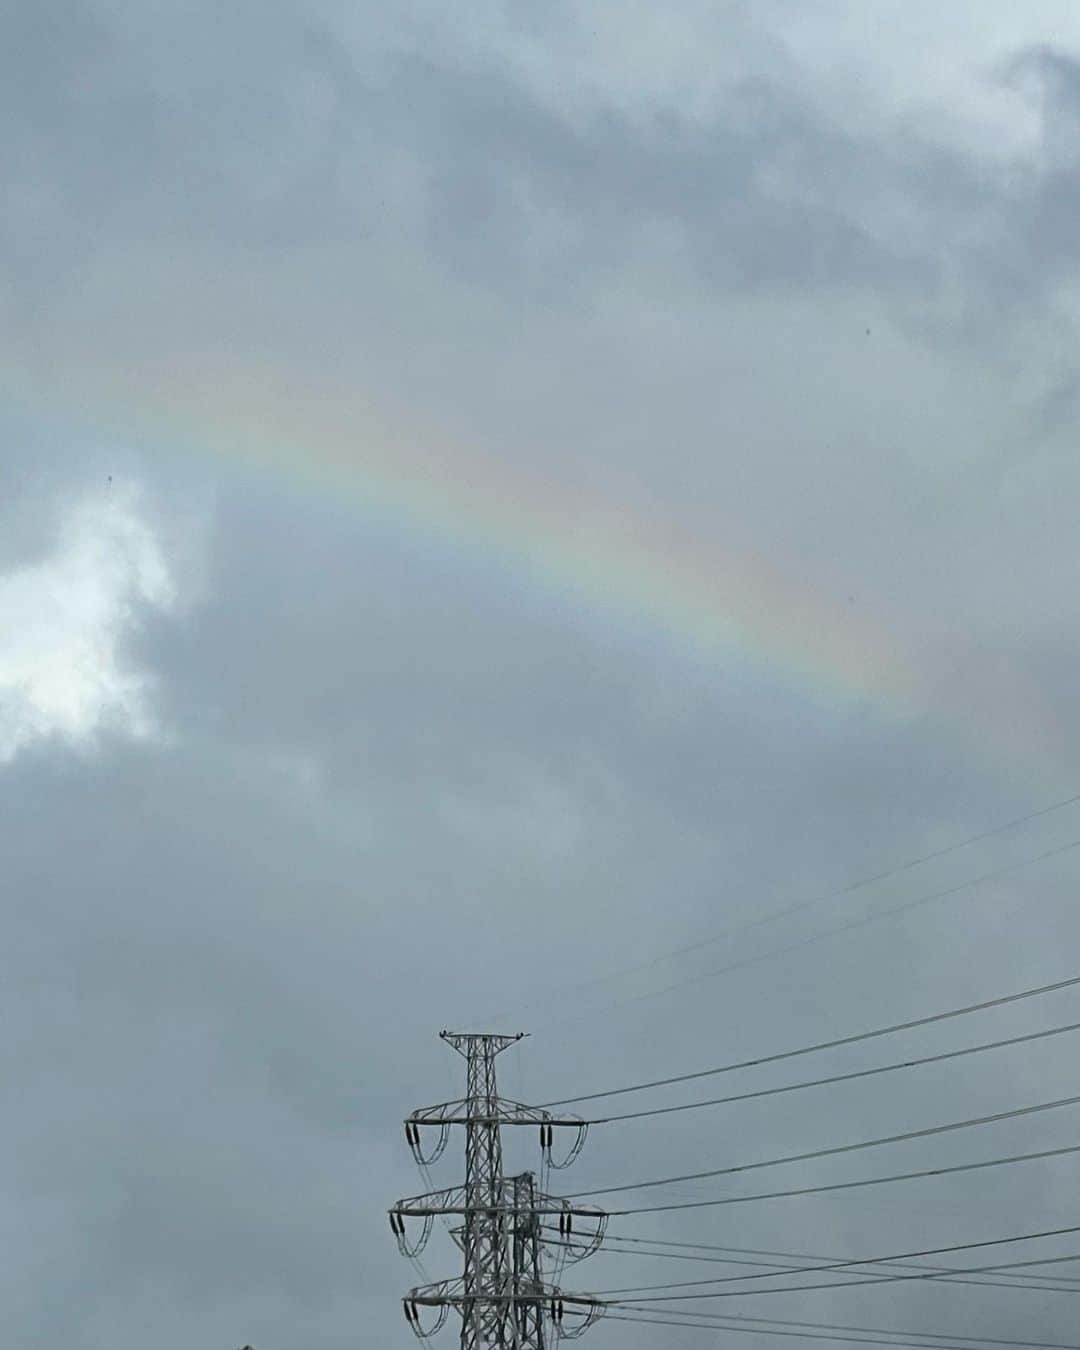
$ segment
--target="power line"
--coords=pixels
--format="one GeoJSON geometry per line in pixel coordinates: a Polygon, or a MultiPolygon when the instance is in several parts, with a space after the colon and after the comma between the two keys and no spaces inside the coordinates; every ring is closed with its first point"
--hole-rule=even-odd
{"type": "Polygon", "coordinates": [[[976,1335],[974,1336],[950,1333],[927,1332],[909,1328],[883,1328],[844,1324],[832,1324],[796,1319],[782,1319],[754,1317],[726,1313],[717,1315],[728,1321],[740,1324],[758,1324],[817,1329],[821,1330],[862,1333],[887,1336],[908,1336],[928,1340],[960,1340],[1012,1346],[1032,1347],[1036,1350],[1080,1350],[1080,1347],[1064,1346],[1060,1344],[976,1335]]]}
{"type": "MultiPolygon", "coordinates": [[[[697,1263],[765,1267],[766,1274],[719,1276],[703,1283],[742,1282],[785,1277],[794,1274],[839,1270],[855,1278],[863,1278],[876,1272],[853,1269],[866,1265],[874,1267],[925,1270],[934,1277],[950,1283],[989,1285],[1011,1288],[1028,1288],[1035,1282],[1080,1286],[1080,1277],[1030,1274],[1017,1278],[1024,1282],[960,1278],[954,1267],[929,1265],[886,1258],[872,1258],[838,1262],[828,1257],[803,1254],[763,1252],[757,1254],[774,1257],[768,1261],[752,1260],[745,1256],[726,1256],[699,1255],[685,1251],[656,1250],[663,1240],[640,1240],[608,1234],[598,1253],[636,1256],[651,1259],[690,1261],[697,1263]],[[817,1265],[789,1264],[790,1260],[805,1263],[816,1260],[817,1265]]],[[[546,1241],[546,1245],[557,1247],[572,1245],[553,1238],[546,1241]]],[[[711,1248],[707,1251],[755,1251],[748,1249],[711,1248]]],[[[688,1247],[696,1244],[670,1243],[673,1247],[688,1247]]],[[[968,1244],[951,1250],[960,1250],[983,1244],[968,1244]]],[[[557,1229],[544,1225],[545,1231],[554,1234],[557,1229]]]]}
{"type": "MultiPolygon", "coordinates": [[[[670,1316],[654,1317],[624,1312],[607,1312],[604,1320],[625,1322],[631,1324],[702,1330],[715,1333],[741,1329],[720,1324],[689,1319],[692,1315],[685,1315],[680,1318],[670,1316]]],[[[871,1340],[862,1337],[858,1343],[888,1345],[903,1347],[916,1344],[897,1340],[871,1340]]],[[[815,1339],[830,1340],[850,1340],[854,1338],[821,1336],[815,1339]]],[[[948,1346],[943,1346],[941,1350],[949,1350],[948,1346]]],[[[954,1350],[961,1350],[958,1345],[954,1350]]],[[[926,1343],[919,1342],[920,1347],[926,1343]]]]}
{"type": "MultiPolygon", "coordinates": [[[[684,1314],[680,1319],[670,1315],[662,1317],[653,1317],[625,1310],[621,1312],[606,1312],[605,1320],[618,1321],[636,1324],[701,1330],[718,1333],[728,1330],[739,1330],[719,1323],[696,1320],[689,1320],[696,1314],[684,1314]]],[[[906,1342],[899,1340],[872,1340],[861,1337],[857,1343],[864,1344],[893,1345],[899,1347],[911,1346],[913,1350],[915,1343],[906,1342]]],[[[814,1339],[831,1340],[854,1340],[850,1337],[821,1336],[814,1339]]],[[[953,1348],[943,1344],[938,1350],[961,1350],[960,1345],[953,1348]]],[[[779,1332],[763,1332],[760,1334],[795,1334],[779,1332]]],[[[918,1342],[919,1347],[925,1346],[925,1342],[918,1342]]]]}
{"type": "MultiPolygon", "coordinates": [[[[801,1293],[835,1288],[862,1289],[871,1285],[931,1280],[938,1277],[928,1271],[908,1274],[877,1276],[869,1276],[856,1286],[842,1281],[832,1281],[814,1284],[791,1285],[674,1295],[650,1295],[623,1301],[637,1304],[740,1297],[792,1292],[801,1293]]],[[[1058,1257],[1000,1264],[963,1269],[958,1273],[975,1274],[1022,1269],[1034,1265],[1062,1264],[1080,1261],[1080,1252],[1058,1257]]],[[[1056,1286],[1043,1286],[1043,1292],[1077,1293],[1078,1289],[1056,1286]]],[[[619,1290],[599,1291],[594,1295],[601,1298],[608,1294],[620,1294],[634,1292],[628,1288],[619,1290]]],[[[652,1286],[652,1290],[659,1290],[664,1286],[652,1286]]],[[[672,1288],[685,1286],[671,1285],[672,1288]]]]}
{"type": "Polygon", "coordinates": [[[1068,1098],[1016,1108],[975,1118],[898,1133],[888,1136],[794,1154],[776,1158],[647,1181],[593,1189],[571,1194],[578,1199],[633,1190],[639,1190],[729,1175],[810,1160],[927,1137],[1061,1108],[1080,1103],[1080,1094],[1068,1098]]]}
{"type": "Polygon", "coordinates": [[[894,917],[925,904],[943,899],[1080,847],[1080,838],[1027,858],[992,870],[958,884],[878,911],[757,956],[748,958],[651,990],[616,1001],[613,1007],[657,997],[693,984],[765,962],[774,958],[830,939],[852,930],[894,917]]]}
{"type": "Polygon", "coordinates": [[[642,1238],[619,1233],[608,1235],[619,1242],[715,1252],[734,1252],[744,1255],[767,1256],[803,1260],[826,1261],[830,1263],[827,1267],[807,1267],[810,1271],[851,1265],[880,1264],[933,1255],[941,1255],[984,1247],[1006,1245],[1080,1233],[1080,1224],[998,1238],[912,1251],[874,1258],[836,1258],[778,1251],[766,1249],[755,1249],[650,1237],[642,1238]]]}
{"type": "MultiPolygon", "coordinates": [[[[744,1283],[754,1280],[788,1277],[792,1274],[807,1273],[815,1274],[831,1269],[826,1266],[802,1268],[788,1268],[755,1275],[734,1275],[695,1280],[669,1282],[649,1285],[629,1286],[601,1291],[607,1295],[634,1293],[642,1293],[734,1283],[744,1283]]],[[[1044,1263],[1036,1259],[968,1271],[963,1268],[953,1271],[959,1274],[980,1273],[982,1269],[993,1271],[1004,1271],[1023,1268],[1044,1263]]],[[[862,1278],[865,1285],[905,1278],[907,1274],[906,1268],[901,1276],[880,1277],[874,1270],[851,1272],[862,1278]]],[[[938,1279],[941,1275],[932,1267],[928,1267],[917,1273],[919,1279],[938,1279]]],[[[1058,1261],[1064,1263],[1080,1259],[1080,1255],[1069,1255],[1061,1258],[1047,1258],[1045,1265],[1058,1261]]],[[[1080,1287],[1062,1288],[1059,1292],[1080,1293],[1080,1287]]],[[[840,1285],[829,1284],[824,1286],[799,1286],[799,1288],[844,1287],[840,1285]]],[[[1076,1286],[1076,1279],[1054,1282],[1076,1286]]]]}
{"type": "MultiPolygon", "coordinates": [[[[1024,1348],[1028,1350],[1080,1350],[1080,1346],[1064,1345],[1060,1343],[1023,1340],[988,1336],[927,1332],[909,1328],[895,1329],[846,1324],[833,1324],[797,1319],[758,1318],[725,1313],[712,1314],[696,1312],[685,1315],[718,1320],[733,1324],[723,1329],[748,1332],[775,1327],[796,1328],[806,1335],[809,1330],[862,1334],[885,1337],[911,1337],[923,1341],[956,1341],[1024,1348]]],[[[899,1343],[885,1340],[884,1344],[899,1343]]]]}
{"type": "Polygon", "coordinates": [[[886,1184],[894,1182],[941,1176],[1010,1164],[1062,1156],[1080,1152],[1080,1144],[1022,1154],[1016,1154],[992,1159],[871,1178],[741,1196],[728,1196],[712,1199],[677,1202],[648,1206],[631,1207],[608,1211],[610,1214],[624,1216],[648,1213],[670,1212],[814,1194],[886,1184]]]}
{"type": "Polygon", "coordinates": [[[782,1061],[818,1052],[849,1045],[1006,1005],[1080,985],[1080,975],[1006,995],[859,1033],[844,1036],[793,1049],[750,1058],[702,1070],[542,1103],[540,1109],[573,1104],[668,1086],[744,1069],[782,1061]]]}
{"type": "MultiPolygon", "coordinates": [[[[1076,1277],[1021,1275],[1012,1280],[995,1279],[988,1276],[975,1278],[955,1274],[950,1267],[928,1267],[929,1277],[949,1284],[1012,1289],[1034,1292],[1048,1288],[1068,1292],[1080,1292],[1080,1288],[1069,1288],[1080,1284],[1076,1277]]],[[[684,1253],[642,1250],[613,1244],[608,1238],[603,1243],[596,1255],[627,1255],[658,1259],[669,1259],[731,1265],[768,1265],[770,1272],[769,1278],[777,1278],[803,1272],[798,1266],[724,1258],[691,1255],[684,1253]]],[[[755,1275],[723,1277],[701,1283],[739,1282],[766,1277],[755,1275]]],[[[866,1281],[875,1271],[848,1270],[843,1272],[854,1280],[866,1281]]],[[[573,1245],[560,1240],[547,1239],[544,1246],[564,1250],[573,1250],[573,1245]]],[[[812,1272],[830,1269],[826,1266],[807,1267],[812,1272]]],[[[883,1263],[883,1268],[888,1268],[888,1263],[883,1263]]],[[[910,1268],[919,1269],[914,1263],[910,1268]]]]}
{"type": "MultiPolygon", "coordinates": [[[[928,1256],[939,1256],[997,1246],[1017,1244],[1080,1233],[1080,1224],[992,1239],[983,1239],[970,1242],[867,1258],[838,1258],[762,1249],[751,1249],[722,1245],[698,1243],[659,1238],[641,1238],[619,1233],[608,1234],[608,1238],[620,1243],[712,1252],[733,1252],[743,1256],[760,1256],[825,1263],[806,1267],[797,1273],[816,1273],[864,1265],[883,1265],[897,1264],[928,1256]]],[[[770,1278],[766,1276],[743,1277],[743,1279],[770,1278]]],[[[948,1267],[938,1267],[937,1270],[953,1270],[948,1267]]]]}
{"type": "Polygon", "coordinates": [[[838,888],[794,903],[770,914],[743,924],[732,926],[711,937],[675,948],[632,966],[622,968],[603,976],[563,986],[561,992],[567,994],[602,984],[655,967],[664,962],[716,944],[726,938],[764,926],[801,911],[851,894],[859,890],[900,875],[928,862],[933,861],[1080,802],[1080,794],[1076,794],[979,832],[953,844],[934,850],[838,888]]]}
{"type": "Polygon", "coordinates": [[[591,1125],[607,1124],[677,1113],[771,1096],[826,1085],[855,1080],[1039,1040],[1069,1032],[1080,1030],[1080,1021],[1044,1030],[941,1053],[806,1081],[705,1100],[590,1119],[587,1123],[591,1125]]]}
{"type": "MultiPolygon", "coordinates": [[[[631,1323],[718,1332],[727,1331],[752,1331],[752,1328],[733,1326],[724,1324],[669,1317],[650,1317],[624,1311],[606,1314],[606,1319],[631,1323]]],[[[910,1342],[897,1339],[882,1339],[831,1334],[817,1334],[770,1328],[758,1328],[758,1334],[779,1335],[830,1341],[901,1347],[926,1347],[926,1341],[910,1342]]],[[[965,1350],[975,1338],[957,1336],[950,1338],[943,1337],[939,1350],[965,1350]]],[[[1013,1346],[1024,1346],[1032,1343],[1018,1342],[996,1342],[1013,1346]]],[[[1075,1347],[1063,1347],[1063,1350],[1075,1350],[1075,1347]]]]}

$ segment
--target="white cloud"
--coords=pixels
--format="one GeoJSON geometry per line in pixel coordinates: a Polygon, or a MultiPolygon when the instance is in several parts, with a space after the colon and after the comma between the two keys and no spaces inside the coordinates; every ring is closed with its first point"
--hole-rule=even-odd
{"type": "Polygon", "coordinates": [[[159,540],[144,515],[135,489],[114,484],[105,492],[79,501],[64,514],[54,551],[46,557],[0,576],[0,763],[10,762],[20,751],[41,740],[56,739],[77,746],[91,745],[99,732],[107,729],[138,739],[156,736],[158,730],[149,704],[149,676],[133,667],[125,647],[147,612],[169,610],[176,602],[176,587],[159,540]]]}

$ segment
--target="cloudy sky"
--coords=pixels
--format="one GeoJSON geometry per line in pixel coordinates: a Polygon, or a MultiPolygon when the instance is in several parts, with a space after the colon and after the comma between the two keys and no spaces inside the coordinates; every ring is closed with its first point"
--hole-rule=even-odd
{"type": "MultiPolygon", "coordinates": [[[[1080,805],[1068,806],[855,891],[850,885],[1080,793],[1075,429],[1080,411],[1080,11],[1072,0],[713,0],[375,5],[363,0],[0,0],[0,845],[5,895],[0,1020],[4,1343],[16,1347],[319,1350],[412,1345],[398,1296],[422,1278],[394,1250],[386,1206],[425,1187],[401,1139],[404,1112],[459,1091],[462,1065],[436,1039],[447,1025],[533,1033],[500,1061],[505,1091],[533,1102],[683,1072],[933,1012],[1079,974],[1080,805]]],[[[1046,1102],[1075,1093],[1073,1037],[845,1086],[594,1130],[563,1192],[725,1166],[1046,1102]]],[[[844,1257],[914,1250],[1076,1224],[1077,1161],[1068,1156],[941,1179],[617,1221],[621,1234],[844,1257]]],[[[1054,1342],[1077,1340],[1067,1292],[919,1283],[739,1300],[738,1314],[1054,1342]]],[[[1065,1110],[758,1175],[773,1189],[1072,1145],[1077,1111],[1065,1110]]],[[[1063,993],[803,1065],[810,1077],[1080,1020],[1080,994],[1063,993]]],[[[697,1278],[721,1268],[604,1253],[563,1280],[593,1290],[697,1278]]],[[[714,1333],[609,1323],[588,1333],[595,1348],[712,1345],[714,1333]]],[[[723,1179],[610,1198],[632,1203],[750,1191],[723,1179]]],[[[795,1080],[783,1066],[721,1082],[733,1091],[795,1080]]],[[[432,1279],[456,1271],[444,1234],[422,1258],[432,1279]]],[[[514,1168],[537,1167],[533,1132],[506,1145],[514,1168]]],[[[456,1139],[434,1176],[450,1186],[463,1165],[456,1139]]],[[[642,1107],[689,1099],[686,1089],[631,1099],[642,1107]]],[[[787,1343],[743,1332],[748,1350],[787,1343]]]]}

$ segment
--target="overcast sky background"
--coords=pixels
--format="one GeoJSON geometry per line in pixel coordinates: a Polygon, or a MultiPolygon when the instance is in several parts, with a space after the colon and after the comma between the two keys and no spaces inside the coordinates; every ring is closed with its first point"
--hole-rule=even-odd
{"type": "MultiPolygon", "coordinates": [[[[1080,12],[1071,0],[852,0],[418,4],[0,0],[0,856],[4,874],[0,1262],[5,1345],[78,1350],[333,1350],[411,1345],[398,1297],[420,1278],[393,1248],[386,1207],[424,1188],[402,1140],[402,1115],[460,1090],[462,1065],[436,1039],[445,1025],[533,1033],[499,1063],[507,1093],[534,1101],[665,1075],[903,1019],[1080,973],[1079,854],[1066,852],[889,917],[883,912],[1080,839],[1080,805],[768,925],[754,921],[1080,791],[1075,430],[1080,409],[1080,12]]],[[[1073,1095],[1074,1036],[875,1081],[594,1131],[564,1191],[750,1161],[1073,1095]]],[[[934,1180],[613,1222],[620,1232],[835,1256],[900,1251],[1079,1223],[1077,1161],[1068,1157],[934,1180]]],[[[736,1313],[1075,1343],[1070,1293],[915,1284],[736,1300],[736,1313]]],[[[876,1175],[1075,1142],[1076,1108],[912,1144],[636,1197],[648,1202],[876,1175]]],[[[1078,1019],[1080,995],[1061,994],[812,1063],[836,1071],[1078,1019]]],[[[563,1283],[593,1290],[698,1277],[718,1268],[601,1254],[563,1283]]],[[[595,1348],[709,1345],[711,1334],[609,1323],[588,1333],[595,1348]]],[[[456,1272],[445,1236],[424,1255],[432,1279],[456,1272]]],[[[514,1167],[537,1166],[533,1132],[506,1145],[514,1167]]],[[[450,1186],[463,1165],[455,1139],[435,1177],[450,1186]]],[[[724,1088],[792,1081],[782,1065],[724,1088]]],[[[726,1332],[756,1350],[781,1341],[726,1332]]]]}

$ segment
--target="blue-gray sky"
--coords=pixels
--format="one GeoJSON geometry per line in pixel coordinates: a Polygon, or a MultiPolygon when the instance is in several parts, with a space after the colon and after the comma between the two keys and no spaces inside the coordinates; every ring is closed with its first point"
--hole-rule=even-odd
{"type": "MultiPolygon", "coordinates": [[[[1080,838],[1076,807],[768,926],[749,923],[1080,791],[1077,590],[1080,17],[1073,4],[851,0],[388,7],[326,0],[226,6],[158,0],[6,0],[0,49],[0,847],[6,896],[2,992],[4,1337],[18,1347],[305,1350],[412,1344],[397,1296],[420,1277],[394,1251],[385,1208],[422,1186],[401,1139],[405,1111],[453,1095],[461,1074],[436,1032],[459,1023],[534,1033],[502,1062],[507,1092],[534,1100],[678,1072],[937,1010],[1078,973],[1077,857],[1067,853],[831,938],[809,939],[1080,838]],[[710,946],[653,964],[668,951],[724,934],[710,946]]],[[[595,1131],[565,1190],[727,1165],[1070,1096],[1068,1037],[866,1084],[595,1131]]],[[[961,1242],[1078,1222],[1069,1158],[932,1181],[621,1222],[621,1232],[841,1256],[961,1242]]],[[[1070,1294],[918,1284],[749,1300],[739,1313],[1070,1342],[1070,1294]]],[[[1072,1144],[1075,1112],[1063,1111],[781,1173],[791,1186],[1072,1144]]],[[[902,1042],[915,1054],[1072,1020],[1078,1005],[1064,994],[902,1042]]],[[[695,1277],[685,1265],[607,1254],[566,1276],[588,1289],[695,1277]]],[[[595,1348],[709,1344],[709,1335],[611,1323],[588,1333],[595,1348]]],[[[424,1258],[432,1277],[454,1273],[445,1237],[424,1258]]],[[[513,1166],[536,1165],[532,1136],[507,1146],[513,1166]]],[[[462,1165],[455,1140],[435,1178],[449,1186],[462,1165]]],[[[881,1046],[827,1065],[854,1068],[887,1058],[881,1046]]]]}

